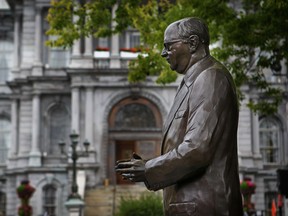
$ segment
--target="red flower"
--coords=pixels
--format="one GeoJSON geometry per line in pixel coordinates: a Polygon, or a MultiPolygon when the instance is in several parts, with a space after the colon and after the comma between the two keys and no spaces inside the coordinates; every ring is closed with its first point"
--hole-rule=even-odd
{"type": "Polygon", "coordinates": [[[120,51],[133,52],[134,53],[142,51],[141,50],[141,48],[121,48],[120,51]]]}
{"type": "Polygon", "coordinates": [[[96,47],[96,51],[109,51],[109,48],[107,47],[96,47]]]}

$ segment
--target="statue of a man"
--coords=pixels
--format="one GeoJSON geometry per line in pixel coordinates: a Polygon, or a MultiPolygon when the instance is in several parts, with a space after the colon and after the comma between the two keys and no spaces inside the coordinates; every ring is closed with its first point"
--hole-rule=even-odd
{"type": "Polygon", "coordinates": [[[125,178],[134,182],[144,182],[149,190],[155,190],[163,189],[164,208],[165,216],[193,216],[243,216],[242,203],[239,182],[237,147],[237,132],[239,111],[235,87],[231,75],[227,69],[209,54],[209,34],[207,25],[201,20],[197,18],[185,18],[169,25],[165,31],[164,38],[164,48],[161,55],[166,58],[171,68],[184,76],[176,94],[172,107],[164,125],[161,156],[146,161],[134,153],[132,160],[117,161],[116,170],[125,178]]]}

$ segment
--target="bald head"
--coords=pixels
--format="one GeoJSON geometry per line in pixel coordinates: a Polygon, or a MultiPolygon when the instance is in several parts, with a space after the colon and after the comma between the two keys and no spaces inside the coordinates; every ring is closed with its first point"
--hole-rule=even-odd
{"type": "Polygon", "coordinates": [[[209,43],[210,41],[208,28],[206,24],[202,20],[198,18],[186,18],[178,21],[174,22],[167,27],[164,34],[164,47],[161,54],[162,57],[166,58],[169,64],[171,69],[176,71],[181,74],[185,74],[188,69],[194,64],[200,60],[208,55],[210,55],[209,50],[209,43]]]}
{"type": "MultiPolygon", "coordinates": [[[[201,19],[197,18],[189,17],[191,18],[185,18],[172,23],[166,28],[165,32],[165,36],[169,35],[174,38],[169,38],[169,40],[179,39],[183,39],[186,40],[192,35],[197,35],[199,38],[200,42],[201,42],[206,45],[209,46],[210,40],[209,31],[207,26],[201,19]]],[[[164,40],[165,42],[165,37],[164,40]]]]}

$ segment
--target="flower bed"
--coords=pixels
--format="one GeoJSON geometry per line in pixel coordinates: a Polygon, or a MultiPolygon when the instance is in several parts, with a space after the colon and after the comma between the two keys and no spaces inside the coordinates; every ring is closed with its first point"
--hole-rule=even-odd
{"type": "Polygon", "coordinates": [[[95,51],[109,51],[109,48],[107,47],[96,47],[95,51]]]}
{"type": "Polygon", "coordinates": [[[108,47],[96,47],[95,51],[94,52],[94,57],[97,58],[102,59],[100,58],[106,59],[110,57],[110,52],[108,47]]]}
{"type": "Polygon", "coordinates": [[[137,52],[141,52],[141,48],[121,48],[120,51],[127,52],[136,53],[137,52]]]}

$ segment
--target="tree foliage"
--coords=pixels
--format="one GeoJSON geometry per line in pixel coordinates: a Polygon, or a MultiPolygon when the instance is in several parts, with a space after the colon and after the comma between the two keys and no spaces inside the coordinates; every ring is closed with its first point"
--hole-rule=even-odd
{"type": "MultiPolygon", "coordinates": [[[[166,27],[172,22],[185,17],[199,17],[206,21],[210,30],[211,43],[217,43],[212,50],[212,54],[229,68],[238,89],[245,84],[256,90],[260,97],[256,100],[250,100],[248,105],[252,110],[267,114],[275,112],[282,99],[282,91],[267,82],[265,73],[281,74],[281,62],[286,61],[288,57],[288,12],[288,2],[284,0],[208,0],[132,0],[91,0],[86,2],[73,0],[52,0],[50,10],[47,18],[50,24],[47,34],[58,36],[56,40],[46,42],[50,46],[71,46],[75,40],[92,34],[96,37],[104,37],[124,30],[129,26],[136,28],[141,33],[142,49],[146,56],[141,55],[134,61],[130,63],[128,79],[132,82],[144,81],[148,75],[158,75],[157,82],[162,84],[173,82],[177,77],[176,73],[171,71],[167,63],[160,56],[163,45],[163,34],[166,27]],[[117,3],[116,15],[112,17],[113,6],[117,3]]],[[[243,99],[243,95],[239,89],[239,97],[243,99]]]]}
{"type": "Polygon", "coordinates": [[[151,193],[142,193],[138,199],[128,198],[122,198],[119,205],[118,210],[115,216],[162,216],[164,215],[163,210],[162,198],[158,195],[151,193]]]}

